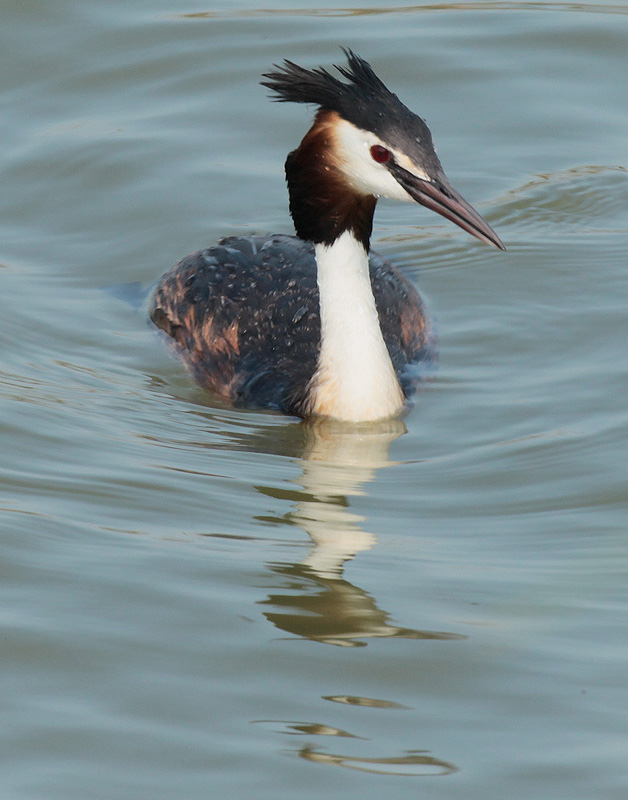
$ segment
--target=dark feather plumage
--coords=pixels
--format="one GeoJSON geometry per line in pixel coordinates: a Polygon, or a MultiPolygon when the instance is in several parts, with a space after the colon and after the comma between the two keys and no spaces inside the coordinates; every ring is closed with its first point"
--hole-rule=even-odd
{"type": "Polygon", "coordinates": [[[292,102],[313,104],[342,114],[349,107],[353,107],[363,99],[368,98],[373,102],[385,102],[393,99],[399,102],[395,95],[390,92],[385,85],[377,76],[367,62],[348,49],[343,48],[348,60],[348,66],[334,66],[350,83],[342,82],[323,67],[308,69],[286,59],[283,65],[275,65],[277,71],[262,75],[267,80],[260,83],[277,94],[273,99],[279,102],[292,102]]]}
{"type": "MultiPolygon", "coordinates": [[[[150,314],[154,323],[174,339],[180,354],[199,383],[236,406],[271,408],[289,414],[304,416],[308,414],[308,387],[317,363],[320,346],[320,318],[314,246],[293,236],[275,235],[225,238],[217,245],[187,256],[162,278],[154,294],[150,314]]],[[[426,363],[432,358],[434,344],[423,313],[420,297],[412,285],[386,260],[374,253],[370,253],[371,281],[385,341],[406,398],[414,392],[419,376],[412,366],[419,362],[426,363]]]]}

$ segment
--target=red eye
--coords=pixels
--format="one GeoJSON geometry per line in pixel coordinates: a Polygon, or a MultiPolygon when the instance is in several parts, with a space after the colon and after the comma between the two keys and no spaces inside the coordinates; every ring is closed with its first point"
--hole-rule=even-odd
{"type": "Polygon", "coordinates": [[[391,159],[391,154],[389,150],[382,146],[378,145],[373,145],[370,149],[370,153],[373,160],[377,162],[382,164],[387,162],[391,159]]]}

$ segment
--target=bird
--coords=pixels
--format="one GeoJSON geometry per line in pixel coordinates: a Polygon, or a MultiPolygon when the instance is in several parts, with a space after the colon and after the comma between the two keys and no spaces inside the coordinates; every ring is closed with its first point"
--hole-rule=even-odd
{"type": "Polygon", "coordinates": [[[438,159],[428,125],[387,88],[367,61],[348,48],[343,48],[347,63],[335,67],[337,75],[322,67],[308,69],[286,59],[261,78],[275,101],[310,104],[316,108],[313,124],[285,163],[290,212],[297,236],[282,234],[227,237],[180,260],[159,282],[152,297],[149,313],[153,323],[168,335],[197,383],[231,406],[270,410],[306,419],[322,417],[355,424],[397,417],[406,409],[420,379],[421,365],[434,357],[434,335],[418,290],[388,260],[370,250],[374,210],[379,196],[417,203],[445,217],[484,243],[506,250],[499,237],[473,207],[451,186],[438,159]]]}

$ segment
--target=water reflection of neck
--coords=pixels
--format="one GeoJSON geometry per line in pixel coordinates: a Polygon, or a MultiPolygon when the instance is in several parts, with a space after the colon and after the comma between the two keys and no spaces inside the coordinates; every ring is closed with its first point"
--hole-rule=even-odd
{"type": "Polygon", "coordinates": [[[322,577],[338,577],[342,572],[344,562],[362,551],[370,549],[376,543],[375,535],[360,528],[365,518],[348,510],[347,497],[364,495],[364,485],[373,480],[378,469],[390,466],[389,451],[391,443],[406,431],[404,423],[398,419],[360,425],[348,425],[330,420],[319,420],[308,429],[309,441],[303,459],[303,470],[300,481],[306,495],[297,505],[291,517],[293,521],[305,530],[312,540],[314,546],[303,563],[322,577]]]}

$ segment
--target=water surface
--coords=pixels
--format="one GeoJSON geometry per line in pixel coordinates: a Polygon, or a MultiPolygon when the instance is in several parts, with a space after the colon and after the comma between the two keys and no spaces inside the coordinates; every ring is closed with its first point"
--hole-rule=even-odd
{"type": "Polygon", "coordinates": [[[214,8],[198,1],[31,0],[3,7],[0,136],[0,281],[4,303],[0,368],[2,636],[2,797],[18,799],[292,798],[296,797],[570,800],[624,797],[628,780],[626,392],[627,100],[628,5],[537,3],[367,4],[314,10],[296,1],[257,9],[248,0],[214,8]],[[281,164],[308,124],[307,108],[269,103],[258,76],[285,56],[310,66],[340,61],[339,45],[354,47],[430,126],[451,182],[489,219],[509,249],[496,253],[422,208],[380,203],[373,244],[421,286],[439,333],[440,368],[403,421],[355,429],[225,408],[194,385],[145,320],[145,291],[179,257],[234,232],[291,231],[281,164]]]}

